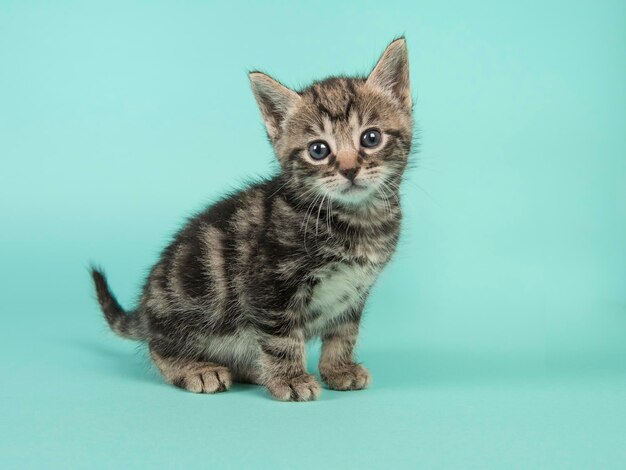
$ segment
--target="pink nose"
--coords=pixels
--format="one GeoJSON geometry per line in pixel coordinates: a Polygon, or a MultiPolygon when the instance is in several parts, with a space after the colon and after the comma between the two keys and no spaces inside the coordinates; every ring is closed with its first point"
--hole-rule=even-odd
{"type": "Polygon", "coordinates": [[[337,159],[339,163],[339,172],[346,178],[350,181],[353,182],[357,175],[359,168],[357,160],[358,154],[354,149],[342,149],[337,152],[337,159]]]}

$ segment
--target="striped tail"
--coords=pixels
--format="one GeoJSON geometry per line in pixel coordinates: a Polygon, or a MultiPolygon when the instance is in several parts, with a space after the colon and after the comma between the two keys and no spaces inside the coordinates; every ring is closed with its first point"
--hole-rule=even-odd
{"type": "Polygon", "coordinates": [[[96,288],[97,298],[108,324],[113,332],[124,338],[140,340],[145,339],[141,332],[139,320],[139,316],[135,313],[128,313],[122,308],[117,300],[110,290],[104,273],[99,269],[92,267],[91,274],[96,288]]]}

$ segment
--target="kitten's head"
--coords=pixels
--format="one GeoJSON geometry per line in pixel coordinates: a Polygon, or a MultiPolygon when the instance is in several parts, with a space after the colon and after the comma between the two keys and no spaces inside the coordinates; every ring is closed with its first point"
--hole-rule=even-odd
{"type": "Polygon", "coordinates": [[[412,103],[409,79],[409,68],[406,41],[402,38],[391,43],[367,78],[328,78],[298,92],[289,89],[265,74],[256,71],[250,74],[251,85],[262,114],[268,134],[283,172],[295,185],[303,196],[312,197],[324,195],[345,205],[360,205],[396,190],[408,159],[412,138],[412,103]]]}

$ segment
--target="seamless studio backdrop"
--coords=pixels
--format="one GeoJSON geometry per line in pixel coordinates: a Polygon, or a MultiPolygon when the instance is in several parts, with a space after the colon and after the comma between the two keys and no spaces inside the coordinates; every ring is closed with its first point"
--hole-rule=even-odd
{"type": "MultiPolygon", "coordinates": [[[[81,2],[3,1],[0,6],[0,465],[4,468],[138,468],[144,467],[303,468],[621,468],[626,460],[626,8],[624,2],[466,2],[334,2],[81,2]],[[95,302],[86,267],[93,261],[103,266],[122,305],[131,308],[146,273],[167,241],[189,215],[252,177],[272,174],[276,167],[245,72],[259,67],[293,88],[338,72],[367,74],[386,44],[402,33],[408,41],[420,150],[402,188],[405,223],[398,253],[377,284],[367,308],[358,355],[374,376],[371,389],[360,392],[325,392],[313,403],[275,403],[259,386],[239,385],[219,396],[193,395],[164,384],[139,346],[115,337],[107,328],[95,302]]],[[[319,344],[310,345],[309,368],[316,372],[319,344]]]]}

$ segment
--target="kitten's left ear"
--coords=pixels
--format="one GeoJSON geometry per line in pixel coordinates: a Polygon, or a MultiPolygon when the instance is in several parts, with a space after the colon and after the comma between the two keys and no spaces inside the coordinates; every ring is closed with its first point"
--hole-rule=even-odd
{"type": "Polygon", "coordinates": [[[260,72],[251,72],[249,75],[252,89],[261,112],[269,136],[272,141],[276,140],[280,133],[282,123],[286,117],[290,109],[295,106],[301,98],[297,93],[281,84],[267,75],[260,72]]]}
{"type": "Polygon", "coordinates": [[[367,83],[369,84],[389,91],[400,100],[403,105],[410,109],[412,104],[409,75],[409,65],[406,41],[403,37],[393,41],[386,49],[367,79],[367,83]]]}

